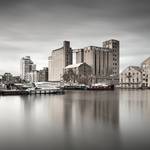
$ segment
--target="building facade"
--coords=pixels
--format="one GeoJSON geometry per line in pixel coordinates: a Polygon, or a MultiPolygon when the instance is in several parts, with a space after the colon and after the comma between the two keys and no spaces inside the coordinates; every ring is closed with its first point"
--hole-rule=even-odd
{"type": "Polygon", "coordinates": [[[126,68],[120,75],[120,87],[123,88],[141,88],[142,84],[142,69],[140,67],[136,66],[130,66],[126,68]]]}
{"type": "Polygon", "coordinates": [[[21,57],[20,69],[21,75],[20,76],[22,80],[27,80],[27,74],[34,70],[36,70],[36,66],[31,59],[30,56],[26,56],[22,58],[21,57]]]}
{"type": "Polygon", "coordinates": [[[72,64],[72,49],[70,47],[70,42],[68,41],[64,41],[63,45],[64,46],[58,49],[54,50],[53,50],[51,55],[48,59],[49,63],[48,61],[49,65],[48,69],[49,71],[48,80],[51,81],[58,81],[62,80],[63,73],[63,69],[67,66],[71,64],[72,64]]]}
{"type": "Polygon", "coordinates": [[[77,64],[80,63],[84,62],[84,49],[78,49],[74,50],[76,54],[76,62],[77,64]]]}
{"type": "Polygon", "coordinates": [[[107,48],[112,49],[113,57],[113,70],[114,82],[117,84],[119,84],[119,72],[120,58],[120,42],[116,40],[112,39],[111,40],[105,41],[103,43],[103,47],[107,48]]]}
{"type": "Polygon", "coordinates": [[[39,82],[39,71],[38,70],[34,70],[26,74],[26,81],[31,82],[29,83],[35,82],[39,82]]]}
{"type": "Polygon", "coordinates": [[[47,82],[48,80],[48,69],[49,68],[45,67],[43,69],[39,71],[39,82],[47,82]]]}
{"type": "Polygon", "coordinates": [[[148,58],[141,63],[142,73],[142,86],[145,87],[150,87],[150,57],[148,58]]]}
{"type": "Polygon", "coordinates": [[[83,84],[88,84],[92,83],[92,70],[91,66],[87,65],[89,64],[83,63],[79,63],[77,64],[69,65],[64,68],[64,74],[63,79],[66,81],[74,83],[83,84]]]}
{"type": "Polygon", "coordinates": [[[100,82],[106,82],[110,80],[111,80],[113,72],[113,65],[112,67],[113,61],[113,54],[111,49],[100,47],[92,46],[88,46],[90,47],[85,47],[82,51],[80,50],[76,50],[76,61],[79,62],[84,62],[91,66],[92,70],[92,75],[93,73],[94,79],[93,77],[95,83],[100,82]]]}

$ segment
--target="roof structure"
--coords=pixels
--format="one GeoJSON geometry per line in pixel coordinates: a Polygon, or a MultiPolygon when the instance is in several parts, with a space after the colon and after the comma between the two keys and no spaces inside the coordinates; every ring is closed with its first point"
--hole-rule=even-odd
{"type": "Polygon", "coordinates": [[[150,57],[148,57],[148,58],[144,60],[141,64],[143,64],[150,63],[150,57]]]}
{"type": "Polygon", "coordinates": [[[143,70],[138,66],[128,66],[126,69],[121,72],[121,73],[126,72],[127,69],[130,68],[131,68],[140,72],[143,70]]]}
{"type": "Polygon", "coordinates": [[[129,66],[138,71],[139,71],[143,70],[138,66],[129,66]]]}
{"type": "Polygon", "coordinates": [[[76,68],[85,63],[76,63],[78,64],[74,64],[66,66],[65,69],[74,68],[76,68]]]}

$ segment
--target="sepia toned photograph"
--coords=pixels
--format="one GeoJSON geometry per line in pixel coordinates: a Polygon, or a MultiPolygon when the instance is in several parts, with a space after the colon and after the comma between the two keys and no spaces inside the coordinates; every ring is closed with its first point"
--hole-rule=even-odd
{"type": "Polygon", "coordinates": [[[0,150],[150,150],[150,43],[150,0],[0,0],[0,150]]]}

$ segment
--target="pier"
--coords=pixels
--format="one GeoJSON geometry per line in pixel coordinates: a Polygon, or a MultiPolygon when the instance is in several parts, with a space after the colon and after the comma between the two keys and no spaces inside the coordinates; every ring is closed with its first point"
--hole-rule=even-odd
{"type": "Polygon", "coordinates": [[[29,93],[31,95],[35,94],[33,95],[40,94],[64,94],[64,90],[60,89],[37,89],[35,90],[30,90],[29,93]]]}
{"type": "Polygon", "coordinates": [[[37,89],[35,90],[26,91],[24,90],[1,90],[0,93],[1,96],[14,95],[31,95],[42,94],[46,94],[44,95],[49,94],[64,94],[64,90],[60,89],[37,89]]]}
{"type": "Polygon", "coordinates": [[[10,95],[28,95],[30,93],[28,91],[20,90],[1,90],[0,93],[0,95],[4,96],[7,95],[5,96],[10,95]]]}

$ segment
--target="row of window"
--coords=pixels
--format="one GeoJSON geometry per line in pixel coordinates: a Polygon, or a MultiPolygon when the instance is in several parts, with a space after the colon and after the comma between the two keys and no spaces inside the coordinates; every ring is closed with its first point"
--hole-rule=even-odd
{"type": "MultiPolygon", "coordinates": [[[[130,73],[125,73],[124,75],[127,76],[131,76],[134,75],[132,76],[137,75],[138,76],[139,75],[138,71],[137,73],[132,72],[134,73],[128,72],[130,73]]],[[[120,74],[122,75],[124,74],[120,74]]]]}
{"type": "MultiPolygon", "coordinates": [[[[138,77],[137,79],[130,79],[129,77],[128,82],[138,83],[139,81],[138,77]]],[[[123,84],[123,79],[121,77],[121,81],[123,84]]]]}

